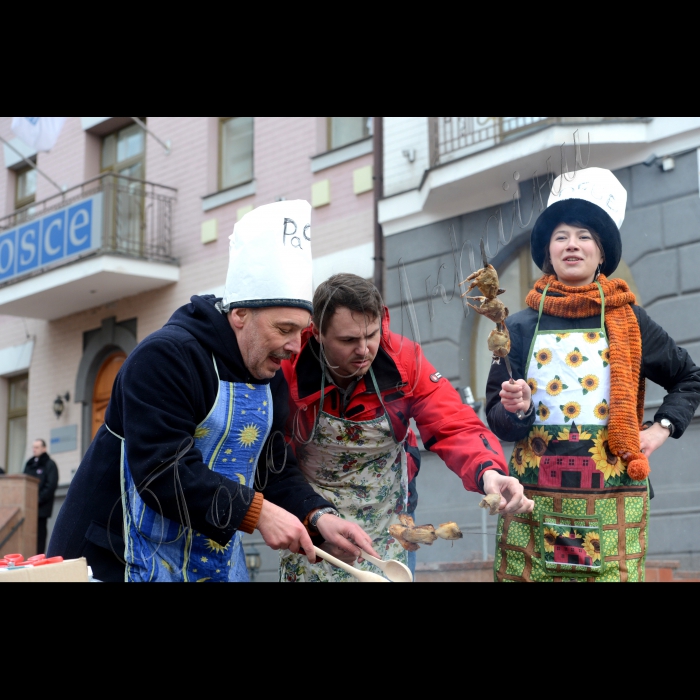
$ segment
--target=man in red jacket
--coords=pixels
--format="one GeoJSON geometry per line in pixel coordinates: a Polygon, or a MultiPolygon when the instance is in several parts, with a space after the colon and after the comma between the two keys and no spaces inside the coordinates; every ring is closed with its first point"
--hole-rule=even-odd
{"type": "MultiPolygon", "coordinates": [[[[439,456],[461,479],[467,491],[502,495],[501,513],[527,513],[534,509],[517,480],[508,477],[508,467],[498,439],[485,427],[471,408],[463,404],[454,387],[425,359],[420,346],[390,331],[389,314],[376,287],[361,278],[349,274],[335,276],[320,286],[315,294],[313,323],[304,333],[301,353],[282,365],[290,388],[291,413],[289,431],[302,471],[315,490],[331,503],[344,519],[357,523],[373,538],[375,549],[387,558],[408,562],[407,552],[389,533],[389,527],[399,523],[399,515],[414,513],[417,499],[414,484],[421,463],[415,434],[409,427],[410,418],[415,420],[426,448],[439,456]]],[[[302,557],[289,553],[282,555],[282,580],[295,582],[344,581],[347,575],[324,564],[310,565],[302,557]]],[[[328,552],[344,560],[348,556],[331,545],[324,545],[328,552]]]]}

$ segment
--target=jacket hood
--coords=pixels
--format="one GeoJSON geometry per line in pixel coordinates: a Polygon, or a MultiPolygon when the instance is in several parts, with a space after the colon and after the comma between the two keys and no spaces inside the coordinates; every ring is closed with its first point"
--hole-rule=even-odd
{"type": "Polygon", "coordinates": [[[212,295],[192,297],[189,304],[178,309],[165,326],[176,326],[184,329],[193,336],[204,349],[215,356],[217,360],[223,362],[227,368],[233,375],[242,379],[247,383],[262,385],[269,384],[271,380],[262,381],[252,377],[244,363],[238,344],[236,336],[227,319],[226,315],[220,312],[216,305],[222,300],[212,295]]]}

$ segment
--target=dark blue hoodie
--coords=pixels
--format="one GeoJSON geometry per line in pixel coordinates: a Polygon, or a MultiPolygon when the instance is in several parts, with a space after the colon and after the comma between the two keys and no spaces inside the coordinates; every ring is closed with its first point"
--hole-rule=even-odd
{"type": "Polygon", "coordinates": [[[145,339],[129,357],[117,377],[106,416],[106,425],[99,430],[73,481],[53,532],[48,555],[70,559],[86,557],[97,579],[104,581],[124,581],[121,490],[120,482],[121,442],[114,434],[125,438],[127,457],[136,484],[144,483],[160,472],[141,496],[148,506],[175,522],[182,523],[182,505],[176,494],[183,493],[192,528],[225,547],[241,526],[254,493],[208,468],[197,448],[186,449],[200,424],[207,418],[218,396],[219,382],[213,361],[215,357],[221,381],[254,384],[270,384],[274,405],[271,453],[273,457],[272,469],[267,463],[268,445],[262,451],[256,481],[266,499],[303,519],[313,510],[331,506],[314,492],[300,472],[294,454],[279,435],[283,435],[288,416],[288,386],[281,371],[268,383],[252,378],[243,362],[235,335],[226,317],[216,309],[216,297],[193,297],[190,304],[178,310],[164,328],[145,339]],[[222,499],[218,494],[242,491],[242,498],[222,499]],[[176,488],[176,473],[180,483],[176,488]]]}

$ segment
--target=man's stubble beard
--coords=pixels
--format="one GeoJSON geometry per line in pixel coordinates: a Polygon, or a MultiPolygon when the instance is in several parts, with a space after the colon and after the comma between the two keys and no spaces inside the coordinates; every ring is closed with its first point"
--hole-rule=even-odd
{"type": "Polygon", "coordinates": [[[262,381],[272,379],[276,375],[279,368],[274,372],[265,368],[266,361],[271,356],[281,360],[287,360],[291,358],[291,353],[277,352],[270,352],[266,350],[261,339],[262,335],[256,326],[249,328],[249,335],[247,339],[247,344],[250,349],[248,358],[244,360],[247,368],[251,375],[255,378],[262,381]]]}

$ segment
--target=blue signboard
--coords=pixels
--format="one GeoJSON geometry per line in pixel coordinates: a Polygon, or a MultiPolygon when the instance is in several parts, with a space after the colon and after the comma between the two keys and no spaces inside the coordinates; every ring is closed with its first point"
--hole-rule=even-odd
{"type": "Polygon", "coordinates": [[[94,196],[23,225],[0,235],[0,283],[42,268],[100,248],[102,241],[102,192],[94,196]]]}

